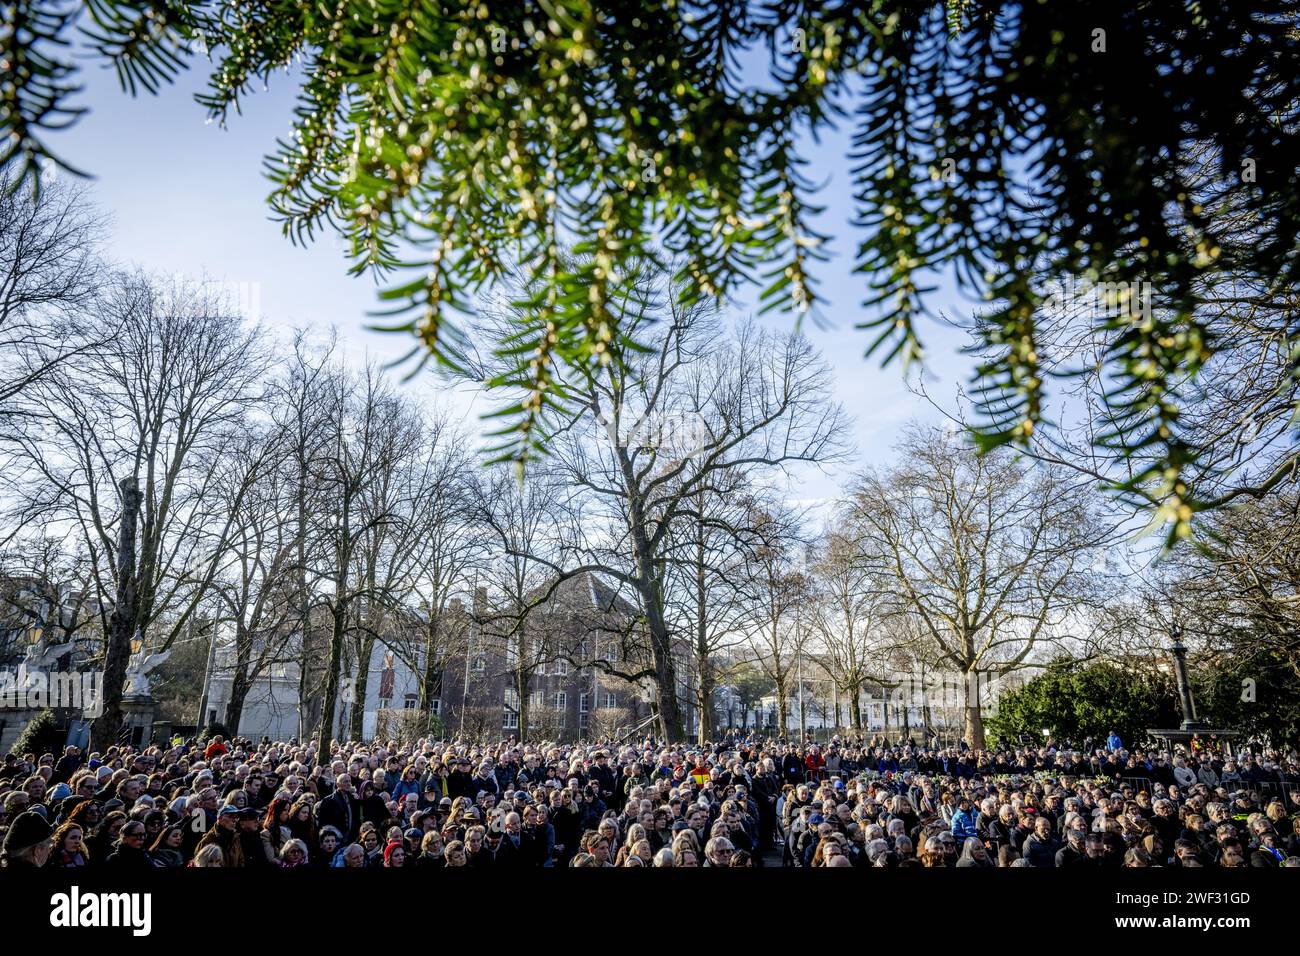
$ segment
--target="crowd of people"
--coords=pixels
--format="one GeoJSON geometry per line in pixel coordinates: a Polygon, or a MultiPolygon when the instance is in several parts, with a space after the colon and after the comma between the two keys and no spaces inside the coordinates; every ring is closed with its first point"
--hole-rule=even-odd
{"type": "Polygon", "coordinates": [[[1251,743],[1236,750],[1194,744],[1189,750],[1125,749],[1114,733],[1102,744],[942,748],[906,740],[834,738],[823,745],[727,732],[716,745],[667,745],[650,738],[638,744],[432,741],[334,744],[324,760],[310,742],[210,738],[85,754],[70,746],[61,755],[7,754],[0,772],[2,867],[225,868],[832,867],[1300,867],[1300,756],[1251,743]]]}

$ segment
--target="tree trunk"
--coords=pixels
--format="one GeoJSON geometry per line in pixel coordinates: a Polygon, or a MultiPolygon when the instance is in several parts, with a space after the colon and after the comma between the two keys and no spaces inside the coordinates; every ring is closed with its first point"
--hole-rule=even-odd
{"type": "Polygon", "coordinates": [[[785,679],[779,679],[774,682],[777,696],[778,726],[779,736],[788,738],[788,722],[787,718],[788,694],[785,679]]]}
{"type": "Polygon", "coordinates": [[[860,735],[863,731],[861,701],[861,689],[858,688],[852,691],[852,697],[850,703],[850,709],[852,725],[855,732],[860,735]]]}
{"type": "Polygon", "coordinates": [[[660,570],[656,565],[645,530],[646,526],[640,503],[632,500],[630,520],[638,571],[636,584],[646,615],[655,677],[658,714],[666,742],[670,743],[684,743],[684,733],[676,685],[676,675],[672,652],[671,634],[664,616],[663,600],[660,588],[660,570]]]}
{"type": "Polygon", "coordinates": [[[230,694],[226,709],[224,724],[232,735],[237,735],[240,722],[242,718],[242,711],[251,686],[245,674],[237,674],[232,680],[230,694]]]}
{"type": "Polygon", "coordinates": [[[983,722],[981,710],[980,689],[977,671],[969,671],[966,675],[966,699],[963,706],[964,720],[964,734],[966,741],[972,749],[983,749],[985,743],[983,722]]]}
{"type": "Polygon", "coordinates": [[[429,619],[426,629],[424,652],[424,666],[420,683],[419,708],[426,713],[431,713],[434,683],[438,668],[438,632],[440,625],[440,614],[430,601],[429,619]]]}
{"type": "Polygon", "coordinates": [[[712,730],[712,722],[709,703],[713,690],[711,679],[706,679],[702,670],[697,682],[697,688],[696,701],[698,712],[697,743],[702,744],[708,740],[712,730]]]}
{"type": "Polygon", "coordinates": [[[653,639],[652,643],[657,687],[658,713],[667,743],[681,743],[685,738],[677,694],[675,669],[666,632],[662,637],[653,639]]]}
{"type": "Polygon", "coordinates": [[[132,639],[136,630],[138,617],[136,566],[136,533],[141,497],[139,487],[131,477],[122,480],[119,487],[123,509],[119,531],[117,562],[118,575],[115,604],[109,623],[102,688],[100,694],[101,712],[93,723],[90,742],[91,750],[103,753],[107,748],[116,744],[122,721],[122,702],[127,664],[130,656],[132,639]]]}
{"type": "Polygon", "coordinates": [[[364,735],[364,725],[365,707],[368,696],[368,684],[370,673],[370,664],[375,641],[373,636],[367,635],[357,644],[358,656],[353,704],[350,712],[349,735],[351,739],[361,741],[364,735]]]}
{"type": "Polygon", "coordinates": [[[677,691],[675,666],[672,656],[671,635],[664,619],[661,601],[655,584],[651,583],[640,588],[646,611],[655,676],[658,713],[667,743],[684,743],[684,734],[677,691]]]}
{"type": "Polygon", "coordinates": [[[299,739],[305,741],[312,727],[313,697],[310,690],[311,633],[310,628],[310,593],[307,581],[306,558],[307,533],[307,513],[306,494],[307,482],[306,455],[300,444],[298,452],[299,480],[296,497],[297,517],[297,535],[296,546],[298,567],[299,631],[300,646],[299,651],[298,719],[299,739]]]}
{"type": "Polygon", "coordinates": [[[236,634],[236,646],[237,652],[235,665],[231,680],[230,695],[226,709],[224,724],[233,736],[238,734],[238,728],[246,698],[251,689],[251,683],[249,679],[249,662],[251,651],[251,638],[240,628],[236,634]]]}
{"type": "Polygon", "coordinates": [[[530,671],[519,669],[515,675],[515,689],[518,701],[519,726],[517,732],[521,741],[526,741],[530,714],[530,703],[528,689],[530,678],[530,671]]]}
{"type": "MultiPolygon", "coordinates": [[[[339,689],[341,661],[343,652],[346,608],[336,607],[334,611],[329,652],[326,669],[320,724],[317,733],[317,762],[329,763],[330,745],[333,738],[333,726],[339,689]]],[[[336,583],[336,596],[344,592],[346,588],[346,571],[336,583]]]]}
{"type": "MultiPolygon", "coordinates": [[[[713,680],[709,655],[707,620],[707,590],[704,566],[705,554],[703,521],[696,520],[695,600],[697,675],[697,743],[702,744],[709,739],[711,728],[710,700],[713,690],[713,680]]],[[[703,492],[701,491],[697,500],[698,513],[703,516],[703,492]]]]}

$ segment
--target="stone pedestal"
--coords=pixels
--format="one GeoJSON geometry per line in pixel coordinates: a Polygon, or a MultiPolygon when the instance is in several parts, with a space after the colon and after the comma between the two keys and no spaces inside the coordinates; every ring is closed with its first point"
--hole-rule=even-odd
{"type": "Polygon", "coordinates": [[[128,694],[122,698],[122,725],[119,738],[124,742],[138,748],[151,742],[156,700],[149,694],[128,694]]]}

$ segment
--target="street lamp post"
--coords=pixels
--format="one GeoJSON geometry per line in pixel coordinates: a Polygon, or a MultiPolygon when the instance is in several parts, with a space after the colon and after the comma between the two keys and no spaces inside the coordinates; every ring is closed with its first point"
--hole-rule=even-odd
{"type": "Polygon", "coordinates": [[[1186,649],[1181,640],[1181,631],[1176,624],[1171,630],[1172,645],[1171,650],[1173,658],[1175,677],[1183,715],[1181,726],[1182,730],[1195,730],[1204,729],[1207,725],[1202,721],[1198,720],[1186,666],[1186,649]]]}

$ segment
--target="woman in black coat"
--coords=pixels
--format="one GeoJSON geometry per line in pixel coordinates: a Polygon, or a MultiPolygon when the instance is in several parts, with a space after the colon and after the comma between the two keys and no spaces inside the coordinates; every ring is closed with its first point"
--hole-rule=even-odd
{"type": "Polygon", "coordinates": [[[361,816],[363,821],[373,823],[376,828],[385,828],[391,816],[390,812],[382,796],[377,793],[374,784],[369,781],[364,781],[360,788],[360,798],[361,816]]]}
{"type": "Polygon", "coordinates": [[[129,869],[153,869],[155,865],[144,847],[146,836],[146,826],[138,820],[130,820],[121,829],[116,849],[107,857],[106,865],[110,867],[129,869]]]}

